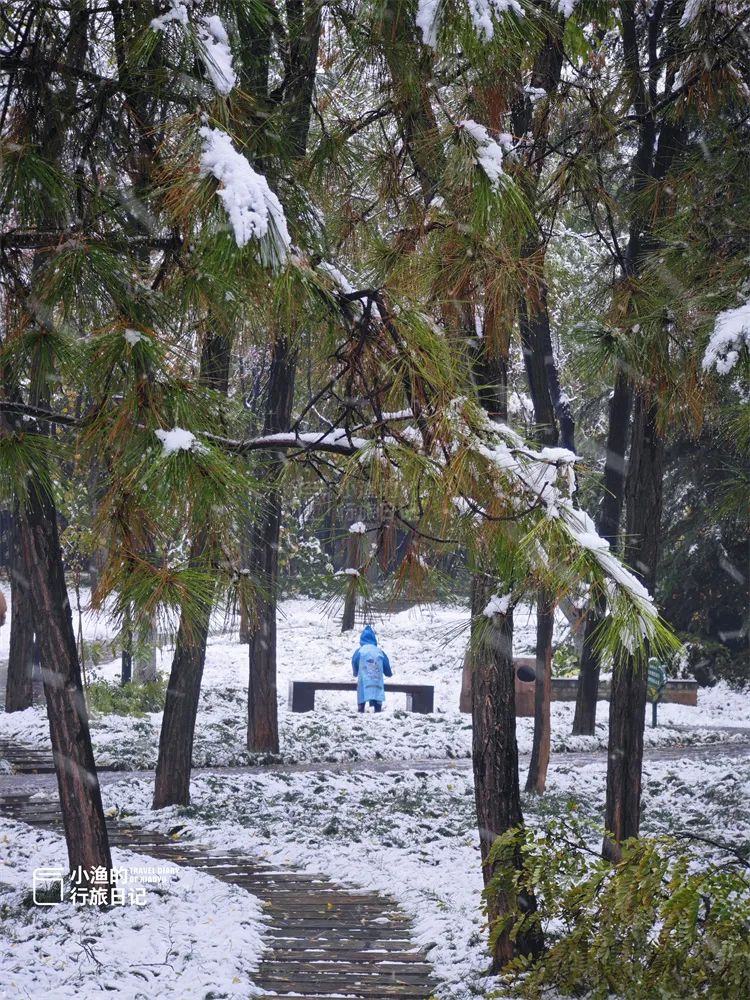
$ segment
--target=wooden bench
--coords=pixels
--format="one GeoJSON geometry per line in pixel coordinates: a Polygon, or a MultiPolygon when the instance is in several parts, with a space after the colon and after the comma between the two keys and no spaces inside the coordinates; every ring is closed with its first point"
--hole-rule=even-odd
{"type": "MultiPolygon", "coordinates": [[[[356,694],[357,682],[319,681],[307,681],[291,680],[289,684],[288,707],[293,712],[301,712],[314,711],[315,691],[346,691],[356,694]]],[[[434,685],[385,682],[385,692],[405,693],[407,711],[423,714],[428,714],[434,712],[434,685]]]]}
{"type": "MultiPolygon", "coordinates": [[[[534,657],[518,657],[513,660],[516,672],[515,687],[516,715],[523,717],[534,716],[535,661],[534,657]]],[[[698,683],[693,680],[668,680],[661,697],[661,703],[674,703],[697,707],[697,697],[698,683]]],[[[551,701],[576,701],[578,681],[576,677],[551,678],[551,701]]],[[[611,691],[610,681],[599,681],[598,700],[609,700],[611,691]]]]}

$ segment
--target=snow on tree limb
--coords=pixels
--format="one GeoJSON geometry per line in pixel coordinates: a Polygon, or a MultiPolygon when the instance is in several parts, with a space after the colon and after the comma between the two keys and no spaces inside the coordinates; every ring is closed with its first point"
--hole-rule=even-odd
{"type": "MultiPolygon", "coordinates": [[[[478,35],[488,41],[494,37],[494,20],[506,12],[511,12],[523,17],[523,9],[518,0],[468,0],[468,9],[471,20],[478,35]]],[[[416,16],[416,25],[421,31],[423,43],[436,49],[441,15],[441,0],[419,0],[416,16]]]]}
{"type": "Polygon", "coordinates": [[[170,430],[157,429],[154,433],[161,442],[162,446],[162,454],[166,457],[181,451],[190,451],[199,453],[207,451],[206,446],[202,445],[193,433],[182,428],[175,427],[170,430]]]}
{"type": "Polygon", "coordinates": [[[200,165],[202,174],[211,175],[222,184],[217,193],[229,216],[236,242],[239,247],[245,246],[251,239],[269,238],[279,261],[284,261],[291,242],[282,206],[264,177],[253,169],[246,157],[235,149],[230,137],[219,129],[204,127],[199,130],[203,143],[200,165]]]}
{"type": "MultiPolygon", "coordinates": [[[[562,530],[573,553],[580,552],[593,559],[599,570],[610,581],[609,594],[611,606],[626,601],[627,611],[619,629],[620,641],[627,651],[633,653],[643,640],[653,639],[657,631],[659,616],[650,594],[638,578],[611,553],[609,543],[598,534],[594,523],[587,513],[574,505],[575,480],[574,467],[577,456],[563,448],[546,448],[537,450],[525,445],[519,435],[502,423],[495,423],[483,412],[475,422],[474,429],[465,428],[466,442],[474,451],[492,464],[511,490],[520,493],[520,503],[542,509],[549,522],[553,522],[562,530]]],[[[530,560],[545,572],[548,567],[547,552],[538,544],[529,548],[530,560]]]]}
{"type": "Polygon", "coordinates": [[[703,369],[707,371],[714,367],[719,374],[726,375],[733,369],[739,359],[743,346],[750,350],[750,298],[744,304],[734,308],[725,310],[718,315],[702,363],[703,369]]]}
{"type": "Polygon", "coordinates": [[[503,165],[504,151],[512,147],[513,143],[512,138],[508,133],[502,133],[495,141],[484,126],[470,119],[459,121],[458,127],[468,134],[476,145],[475,161],[482,169],[493,187],[498,187],[504,174],[503,165]]]}
{"type": "MultiPolygon", "coordinates": [[[[233,65],[232,53],[227,32],[220,18],[216,15],[197,16],[195,23],[196,32],[201,59],[215,89],[220,95],[226,97],[233,89],[238,81],[233,65]]],[[[151,30],[164,32],[172,22],[188,29],[190,22],[188,5],[177,0],[171,0],[171,9],[161,16],[153,18],[150,23],[151,30]]]]}
{"type": "Polygon", "coordinates": [[[217,92],[223,96],[227,96],[233,89],[237,81],[237,77],[233,67],[232,56],[228,35],[220,18],[215,14],[201,19],[198,28],[198,35],[203,53],[203,61],[207,72],[217,92]]]}
{"type": "Polygon", "coordinates": [[[169,23],[177,23],[187,27],[189,20],[189,16],[186,4],[175,0],[171,0],[171,5],[169,10],[162,15],[152,19],[149,26],[155,31],[165,31],[169,23]]]}

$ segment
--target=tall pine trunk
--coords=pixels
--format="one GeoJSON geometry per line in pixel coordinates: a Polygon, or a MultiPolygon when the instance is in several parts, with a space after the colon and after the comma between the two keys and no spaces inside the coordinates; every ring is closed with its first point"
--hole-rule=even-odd
{"type": "MultiPolygon", "coordinates": [[[[250,751],[277,753],[279,748],[276,665],[277,639],[276,619],[278,588],[278,552],[282,511],[282,497],[278,482],[283,468],[284,456],[264,458],[262,474],[266,487],[263,503],[254,523],[249,569],[260,587],[262,595],[249,630],[249,676],[247,746],[250,751]]],[[[297,355],[286,336],[279,335],[273,345],[264,423],[264,435],[288,429],[292,412],[297,355]]]]}
{"type": "MultiPolygon", "coordinates": [[[[473,644],[465,663],[463,697],[471,690],[473,726],[473,761],[477,815],[483,863],[487,858],[495,837],[522,823],[515,724],[514,670],[512,660],[512,616],[501,616],[504,620],[492,622],[488,642],[473,644]]],[[[432,59],[426,48],[417,44],[413,14],[408,6],[394,2],[387,4],[380,42],[391,79],[393,98],[403,144],[413,164],[426,204],[440,188],[446,164],[431,100],[432,59]]],[[[487,335],[476,346],[471,365],[480,403],[492,418],[507,419],[507,344],[504,352],[488,346],[487,335]]],[[[498,969],[514,954],[538,954],[543,943],[539,927],[528,935],[522,934],[512,941],[508,934],[493,935],[493,963],[498,969]]],[[[492,593],[487,578],[476,574],[472,582],[472,616],[475,621],[492,593]]],[[[494,923],[508,909],[508,900],[496,896],[488,901],[490,921],[494,923]]],[[[534,899],[522,901],[529,911],[535,909],[534,899]]],[[[515,867],[521,870],[524,861],[520,855],[515,858],[515,867]]],[[[486,883],[493,873],[483,865],[486,883]]]]}
{"type": "MultiPolygon", "coordinates": [[[[194,736],[206,651],[211,610],[209,606],[201,612],[199,621],[188,622],[184,613],[181,617],[167,691],[164,714],[161,729],[152,808],[156,809],[175,804],[186,805],[190,802],[190,782],[194,736]]],[[[205,532],[201,532],[193,544],[193,561],[198,560],[206,544],[205,532]]]]}
{"type": "MultiPolygon", "coordinates": [[[[603,853],[616,861],[620,853],[620,845],[624,840],[638,835],[640,818],[641,778],[647,685],[646,657],[623,656],[613,671],[609,720],[610,725],[605,816],[605,828],[610,836],[604,838],[603,853]]],[[[627,518],[626,525],[628,544],[625,551],[626,560],[647,588],[653,593],[656,576],[662,506],[662,489],[664,454],[664,441],[657,428],[657,406],[640,392],[635,397],[632,439],[626,489],[627,518]]]]}
{"type": "MultiPolygon", "coordinates": [[[[563,444],[572,450],[574,446],[574,425],[570,409],[562,393],[553,351],[547,300],[547,290],[544,281],[537,281],[529,285],[519,304],[519,323],[527,378],[534,408],[535,436],[542,445],[555,447],[559,439],[558,426],[563,431],[563,444]]],[[[552,595],[543,587],[537,593],[536,655],[535,676],[535,708],[532,753],[526,785],[526,791],[544,792],[550,753],[551,735],[551,666],[555,603],[552,595]]]]}
{"type": "MultiPolygon", "coordinates": [[[[609,404],[609,423],[603,481],[603,495],[596,519],[597,532],[609,542],[612,549],[617,550],[625,486],[625,463],[632,394],[628,378],[624,370],[619,369],[609,404]]],[[[584,638],[572,732],[576,735],[594,735],[595,729],[600,667],[599,655],[595,647],[595,634],[604,613],[604,604],[600,601],[589,608],[584,625],[584,638]]]]}
{"type": "Polygon", "coordinates": [[[540,590],[537,602],[537,628],[536,639],[535,718],[532,751],[525,791],[541,794],[545,791],[547,772],[550,758],[551,738],[551,720],[550,716],[552,661],[552,642],[555,604],[544,591],[540,590]]]}
{"type": "MultiPolygon", "coordinates": [[[[167,690],[161,730],[152,807],[156,809],[173,804],[187,805],[190,800],[190,780],[194,737],[212,607],[210,600],[190,621],[183,610],[181,615],[174,655],[167,690]]],[[[228,391],[230,360],[230,344],[224,336],[214,336],[205,341],[201,356],[200,381],[224,396],[228,391]]],[[[190,564],[196,568],[203,562],[210,541],[208,531],[200,527],[191,545],[190,564]]]]}
{"type": "MultiPolygon", "coordinates": [[[[357,589],[355,581],[351,580],[345,594],[341,629],[342,633],[353,630],[355,625],[357,597],[357,589]]],[[[360,562],[360,535],[350,532],[347,541],[347,564],[345,568],[359,570],[360,562]]]]}
{"type": "Polygon", "coordinates": [[[34,619],[38,624],[38,634],[52,747],[70,868],[90,869],[102,866],[108,873],[112,866],[106,826],[91,741],[71,611],[66,586],[54,503],[35,477],[30,483],[28,498],[20,503],[18,525],[22,567],[29,582],[34,619]]]}
{"type": "MultiPolygon", "coordinates": [[[[278,555],[282,508],[282,495],[276,484],[284,461],[283,455],[266,458],[265,468],[269,489],[266,502],[254,526],[249,568],[263,592],[252,621],[248,622],[249,670],[247,746],[250,751],[278,752],[279,744],[276,670],[276,621],[278,582],[278,555]]],[[[292,160],[299,160],[306,155],[321,31],[321,4],[307,0],[287,0],[288,63],[284,94],[283,125],[292,160]]],[[[288,429],[292,412],[297,353],[287,334],[278,333],[272,346],[271,368],[265,409],[264,432],[271,433],[288,429]]]]}
{"type": "Polygon", "coordinates": [[[11,602],[10,617],[10,640],[5,699],[5,712],[21,711],[32,706],[33,702],[34,624],[29,582],[23,569],[20,546],[18,509],[17,504],[11,520],[9,554],[11,602]]]}
{"type": "MultiPolygon", "coordinates": [[[[536,925],[514,938],[506,931],[498,932],[496,925],[508,916],[513,902],[504,894],[490,888],[497,866],[488,860],[496,838],[508,830],[523,825],[520,795],[515,717],[515,680],[512,654],[513,624],[512,610],[506,615],[495,615],[488,625],[482,619],[482,612],[494,590],[488,577],[475,576],[472,585],[472,674],[473,725],[472,754],[476,805],[484,883],[487,888],[487,909],[493,944],[493,968],[497,971],[518,955],[539,955],[543,946],[542,930],[536,925]]],[[[536,911],[535,898],[524,896],[518,902],[525,914],[536,911]]],[[[517,867],[521,867],[522,859],[517,857],[517,867]]]]}

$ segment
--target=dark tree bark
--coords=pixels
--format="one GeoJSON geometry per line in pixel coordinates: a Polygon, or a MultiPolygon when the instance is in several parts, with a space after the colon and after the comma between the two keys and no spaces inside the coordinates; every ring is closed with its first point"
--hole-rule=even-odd
{"type": "MultiPolygon", "coordinates": [[[[484,863],[495,838],[510,828],[522,824],[515,725],[514,674],[512,660],[512,614],[494,622],[488,632],[488,642],[473,644],[465,666],[470,668],[473,727],[473,758],[477,815],[484,863]]],[[[418,46],[412,11],[405,5],[393,1],[386,6],[380,41],[391,79],[393,99],[403,143],[415,169],[426,204],[439,189],[446,166],[430,96],[431,58],[425,47],[418,46]]],[[[507,354],[491,351],[486,336],[476,348],[471,365],[481,403],[491,416],[507,420],[507,354]]],[[[508,934],[493,935],[493,963],[498,969],[515,954],[539,954],[543,944],[540,928],[535,926],[512,940],[508,934]]],[[[475,634],[479,631],[478,619],[492,592],[487,578],[476,574],[472,583],[472,615],[475,634]]],[[[510,901],[496,896],[490,900],[489,913],[491,924],[508,909],[510,901]]],[[[519,900],[519,905],[531,913],[536,909],[533,897],[519,900]]],[[[464,672],[463,698],[469,693],[468,676],[464,672]]],[[[518,854],[513,867],[522,869],[524,860],[518,854]]],[[[486,883],[493,875],[483,864],[486,883]]]]}
{"type": "Polygon", "coordinates": [[[544,793],[550,756],[551,734],[550,702],[551,696],[552,639],[554,622],[554,603],[544,591],[539,591],[537,609],[535,704],[535,717],[533,745],[526,785],[526,792],[544,793]]]}
{"type": "Polygon", "coordinates": [[[300,159],[306,155],[310,123],[311,108],[321,30],[321,4],[307,0],[286,0],[289,45],[284,94],[286,131],[293,159],[300,159]]]}
{"type": "MultiPolygon", "coordinates": [[[[211,607],[201,614],[199,621],[188,622],[183,613],[181,617],[166,698],[164,714],[161,729],[152,808],[157,809],[173,804],[186,805],[190,802],[190,783],[195,726],[205,659],[211,607]]],[[[206,532],[201,532],[193,542],[192,560],[198,562],[206,545],[206,532]]]]}
{"type": "Polygon", "coordinates": [[[535,437],[542,445],[553,446],[557,445],[559,438],[556,410],[564,414],[567,439],[562,445],[573,450],[573,424],[569,409],[563,399],[553,352],[545,285],[537,286],[532,290],[528,290],[521,299],[519,306],[519,323],[526,375],[534,409],[535,437]]]}
{"type": "MultiPolygon", "coordinates": [[[[168,685],[161,729],[152,808],[156,809],[175,804],[186,805],[190,802],[190,782],[194,736],[206,651],[212,605],[210,600],[191,621],[182,612],[168,685]]],[[[230,343],[223,335],[207,338],[202,351],[200,377],[202,383],[225,396],[228,391],[230,360],[230,343]]],[[[210,544],[209,531],[200,527],[191,545],[190,562],[193,567],[201,566],[210,544]]]]}
{"type": "MultiPolygon", "coordinates": [[[[28,585],[39,650],[56,775],[70,868],[111,870],[111,856],[90,735],[79,660],[66,586],[57,522],[57,510],[38,473],[29,470],[25,496],[18,498],[19,569],[28,585]]],[[[24,138],[47,162],[58,166],[70,123],[76,118],[77,72],[83,65],[89,42],[89,11],[87,5],[78,2],[70,6],[70,24],[66,39],[58,52],[72,72],[62,86],[51,92],[45,74],[30,73],[23,84],[24,138]]],[[[50,320],[50,308],[34,294],[43,260],[35,258],[28,286],[20,297],[19,305],[31,322],[44,328],[50,320]]],[[[48,400],[48,360],[35,350],[28,370],[29,400],[35,406],[48,400]]],[[[21,398],[14,374],[7,367],[3,373],[3,388],[7,400],[21,398]]],[[[49,46],[43,19],[37,22],[40,30],[32,38],[41,56],[49,46]]],[[[54,228],[59,220],[42,212],[36,223],[43,229],[54,228]]]]}
{"type": "MultiPolygon", "coordinates": [[[[285,457],[280,453],[265,460],[265,477],[269,487],[266,499],[253,527],[249,569],[263,591],[251,621],[246,623],[249,652],[248,722],[247,745],[250,751],[278,752],[279,744],[276,671],[276,614],[278,583],[278,550],[282,511],[282,496],[277,484],[285,457]]],[[[292,159],[301,159],[306,153],[321,27],[321,8],[319,4],[302,0],[286,0],[289,47],[286,58],[283,96],[284,110],[283,124],[292,159]]],[[[289,429],[291,419],[297,358],[297,351],[287,334],[278,334],[273,342],[270,372],[265,410],[264,433],[272,433],[289,429]]]]}
{"type": "Polygon", "coordinates": [[[29,497],[19,508],[19,541],[23,568],[30,585],[34,620],[39,623],[38,639],[44,668],[43,677],[60,803],[71,871],[80,865],[85,871],[100,866],[111,872],[111,857],[100,791],[93,753],[71,612],[65,581],[54,503],[35,478],[29,485],[29,497]]]}
{"type": "Polygon", "coordinates": [[[17,506],[11,521],[9,553],[9,569],[11,594],[9,659],[6,683],[5,712],[21,711],[32,706],[33,702],[34,624],[30,587],[22,566],[18,525],[18,511],[17,506]]]}
{"type": "MultiPolygon", "coordinates": [[[[472,587],[473,634],[472,639],[473,697],[473,727],[472,754],[476,803],[484,881],[487,888],[497,873],[496,866],[488,861],[495,839],[508,830],[523,825],[518,774],[518,756],[515,719],[515,678],[512,654],[513,622],[512,610],[506,615],[495,615],[487,626],[482,619],[482,612],[493,592],[490,578],[475,576],[472,587]]],[[[535,923],[513,938],[508,932],[493,934],[493,968],[497,971],[518,955],[539,955],[543,947],[541,928],[535,923]]],[[[491,887],[487,893],[487,905],[490,928],[507,916],[513,902],[504,893],[493,892],[491,887]]],[[[533,914],[537,907],[533,896],[522,895],[517,902],[522,914],[533,914]]],[[[522,867],[522,859],[518,856],[516,867],[522,867]]]]}
{"type": "MultiPolygon", "coordinates": [[[[534,409],[535,437],[542,446],[556,446],[562,438],[563,447],[574,450],[574,422],[567,398],[562,391],[553,350],[546,287],[543,271],[547,247],[539,232],[533,231],[526,240],[522,255],[529,263],[537,257],[538,265],[530,268],[530,276],[519,300],[519,325],[526,372],[534,409]]],[[[537,594],[535,717],[532,754],[526,788],[540,793],[544,792],[551,737],[551,671],[554,606],[552,595],[542,587],[537,594]]],[[[536,115],[533,103],[519,84],[512,106],[513,127],[517,135],[530,136],[526,162],[530,194],[535,196],[547,149],[550,120],[547,111],[536,115]]],[[[563,19],[548,12],[544,27],[545,37],[536,57],[532,74],[532,84],[552,94],[559,84],[563,60],[563,19]]]]}
{"type": "MultiPolygon", "coordinates": [[[[561,400],[560,384],[553,354],[545,288],[540,289],[528,290],[521,299],[519,310],[519,321],[526,373],[534,409],[535,435],[541,444],[554,447],[559,441],[554,399],[561,400]]],[[[551,671],[554,604],[551,593],[541,587],[537,595],[535,710],[532,753],[526,785],[527,791],[544,792],[551,742],[551,671]]],[[[567,432],[572,439],[573,424],[569,409],[565,406],[567,432]]]]}
{"type": "Polygon", "coordinates": [[[408,5],[396,0],[388,0],[383,10],[379,39],[389,72],[395,113],[404,146],[408,153],[421,189],[425,204],[429,204],[438,191],[445,171],[445,155],[437,122],[432,105],[429,85],[432,75],[432,55],[428,48],[419,44],[413,12],[408,5]]]}
{"type": "MultiPolygon", "coordinates": [[[[347,588],[344,603],[341,631],[343,633],[354,629],[356,610],[357,591],[355,586],[351,585],[347,588]]],[[[359,535],[349,532],[347,548],[347,564],[346,568],[359,569],[360,557],[360,551],[359,535]]]]}
{"type": "Polygon", "coordinates": [[[133,656],[132,657],[133,636],[130,612],[128,612],[123,625],[123,644],[121,652],[121,687],[131,682],[132,678],[133,656]]]}
{"type": "MultiPolygon", "coordinates": [[[[486,336],[476,341],[472,356],[472,376],[477,390],[479,401],[490,417],[503,421],[507,420],[508,372],[508,358],[489,349],[486,336]]],[[[462,681],[459,706],[461,712],[472,713],[473,697],[473,662],[469,648],[464,658],[462,673],[462,681]]]]}
{"type": "MultiPolygon", "coordinates": [[[[615,667],[611,689],[609,723],[610,727],[605,818],[605,828],[611,836],[604,839],[604,855],[617,860],[621,842],[639,834],[641,779],[647,684],[646,655],[637,658],[628,655],[615,667]]],[[[626,489],[627,520],[626,529],[628,543],[625,552],[626,560],[652,594],[656,579],[662,505],[662,488],[664,457],[664,442],[657,426],[657,404],[639,392],[635,399],[632,439],[626,489]]]]}
{"type": "MultiPolygon", "coordinates": [[[[615,381],[614,390],[609,403],[609,423],[603,481],[603,494],[596,520],[597,532],[609,542],[612,549],[616,550],[618,546],[625,485],[625,463],[632,394],[628,378],[624,371],[620,369],[615,381]]],[[[601,623],[605,608],[599,600],[587,613],[584,629],[584,638],[572,733],[576,735],[593,735],[595,731],[600,665],[599,657],[594,645],[596,628],[601,623]]]]}
{"type": "MultiPolygon", "coordinates": [[[[262,593],[249,633],[249,677],[247,746],[250,751],[277,753],[279,745],[276,670],[276,613],[278,586],[278,550],[282,511],[282,496],[277,483],[283,468],[284,456],[280,454],[264,461],[263,478],[267,485],[263,505],[254,524],[250,563],[251,576],[258,581],[262,593]]],[[[289,429],[293,402],[297,355],[296,350],[285,336],[278,336],[273,346],[263,433],[270,434],[289,429]]]]}

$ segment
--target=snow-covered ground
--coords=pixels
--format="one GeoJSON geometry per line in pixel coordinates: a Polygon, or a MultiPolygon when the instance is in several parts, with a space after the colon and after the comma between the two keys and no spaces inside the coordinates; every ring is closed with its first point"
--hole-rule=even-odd
{"type": "MultiPolygon", "coordinates": [[[[429,716],[405,712],[405,695],[389,695],[384,711],[378,718],[358,716],[353,693],[318,693],[314,713],[290,713],[286,706],[290,679],[351,680],[350,660],[359,632],[341,635],[338,621],[326,616],[318,601],[295,599],[281,604],[278,631],[278,678],[281,750],[280,761],[305,762],[370,759],[437,759],[469,757],[471,745],[470,719],[458,711],[462,660],[467,637],[468,616],[465,608],[434,605],[403,612],[375,624],[380,642],[388,653],[394,669],[394,679],[432,684],[435,689],[435,712],[429,716]]],[[[248,652],[231,634],[214,636],[209,643],[194,748],[195,765],[238,765],[256,762],[245,750],[248,652]]],[[[659,707],[659,727],[645,729],[646,746],[674,746],[750,740],[750,699],[722,685],[698,691],[699,708],[668,704],[659,707]],[[711,727],[732,726],[748,732],[726,732],[711,727]]],[[[161,712],[137,718],[108,715],[92,719],[92,731],[98,763],[123,769],[151,768],[156,762],[161,712]]],[[[552,751],[606,749],[608,732],[608,702],[599,703],[597,733],[591,737],[571,737],[573,703],[552,703],[552,751]]],[[[45,707],[39,706],[22,713],[0,714],[0,733],[43,747],[49,744],[45,707]]],[[[535,624],[533,613],[520,610],[515,614],[515,655],[529,655],[533,647],[535,624]]],[[[530,752],[534,720],[518,719],[519,752],[530,752]]],[[[88,672],[114,681],[119,673],[119,660],[88,672]]],[[[100,637],[107,634],[106,622],[88,616],[84,627],[100,637]]],[[[165,647],[160,654],[160,669],[169,670],[171,650],[165,647]]],[[[7,640],[7,629],[1,629],[0,640],[7,640]]]]}
{"type": "MultiPolygon", "coordinates": [[[[143,885],[145,902],[141,903],[138,888],[124,890],[124,903],[105,910],[68,901],[42,907],[31,902],[34,869],[68,868],[64,837],[0,817],[0,997],[10,1000],[71,1000],[110,995],[122,1000],[152,1000],[156,997],[178,1000],[204,1000],[208,996],[244,999],[261,991],[252,984],[262,948],[262,909],[259,901],[240,887],[229,885],[196,870],[175,867],[158,882],[143,885]]],[[[113,848],[113,867],[130,870],[130,880],[135,879],[135,869],[149,868],[146,878],[157,877],[157,869],[166,869],[165,861],[113,848]]]]}
{"type": "MultiPolygon", "coordinates": [[[[181,836],[224,847],[227,843],[278,862],[393,895],[413,918],[417,940],[429,949],[429,957],[442,984],[440,1000],[466,1000],[498,985],[486,978],[488,960],[481,907],[482,884],[471,772],[446,766],[438,770],[376,773],[364,770],[338,774],[327,772],[258,775],[226,774],[195,777],[190,807],[150,812],[151,782],[127,778],[104,789],[106,804],[135,814],[144,825],[166,830],[182,824],[181,836]]],[[[644,833],[683,831],[724,842],[750,846],[750,771],[746,759],[739,762],[721,756],[711,760],[648,761],[644,767],[644,833]]],[[[603,815],[607,762],[577,765],[574,758],[560,758],[551,765],[547,793],[542,797],[528,797],[523,806],[528,821],[535,823],[564,812],[573,800],[592,824],[592,847],[598,846],[599,836],[593,829],[603,815]]]]}
{"type": "MultiPolygon", "coordinates": [[[[413,761],[413,769],[325,771],[253,774],[230,772],[194,776],[191,807],[150,813],[151,781],[128,776],[104,788],[105,805],[135,816],[145,825],[168,830],[183,825],[182,835],[224,848],[229,844],[272,860],[394,895],[413,917],[418,941],[426,946],[441,981],[440,1000],[467,1000],[498,985],[487,977],[486,937],[481,914],[481,882],[471,770],[445,760],[469,757],[471,733],[469,718],[457,710],[467,619],[464,608],[434,606],[397,615],[374,625],[394,667],[394,678],[434,684],[436,712],[428,717],[405,712],[403,696],[391,696],[382,715],[357,715],[353,693],[318,695],[315,713],[291,714],[285,707],[290,678],[348,679],[357,633],[341,636],[337,622],[326,617],[316,601],[284,601],[279,622],[279,694],[282,758],[287,761],[413,761]],[[420,770],[419,759],[446,761],[420,770]]],[[[720,841],[750,845],[750,772],[746,758],[735,761],[718,751],[712,759],[647,760],[644,767],[643,832],[690,831],[720,841]]],[[[208,652],[195,747],[196,764],[245,764],[247,650],[231,634],[213,637],[208,652]]],[[[553,703],[553,755],[546,795],[527,799],[523,809],[532,824],[563,812],[572,800],[592,827],[603,818],[606,759],[589,764],[564,750],[604,749],[607,737],[607,703],[600,703],[596,736],[589,738],[570,737],[573,704],[553,703]]],[[[658,730],[646,729],[647,746],[750,740],[750,698],[720,686],[699,691],[699,708],[661,705],[658,730]],[[735,727],[739,732],[716,731],[715,726],[735,727]]],[[[98,761],[121,767],[142,767],[154,764],[160,714],[137,719],[108,716],[94,719],[93,732],[98,761]]],[[[48,738],[44,708],[0,716],[0,731],[44,746],[48,738]]],[[[44,862],[49,835],[34,835],[13,864],[26,889],[30,867],[44,862]]],[[[534,640],[533,616],[517,612],[515,654],[528,656],[534,640]]],[[[224,973],[231,981],[239,954],[253,962],[256,951],[230,939],[224,973]]],[[[84,915],[73,914],[74,926],[60,932],[75,941],[87,934],[84,915]]],[[[530,750],[532,719],[519,719],[519,750],[530,750]]],[[[213,924],[199,934],[211,962],[213,924]]],[[[99,669],[98,674],[114,680],[120,665],[116,662],[99,669]]],[[[153,919],[160,921],[170,903],[158,900],[153,919]]],[[[87,621],[85,625],[105,636],[107,623],[87,621]]],[[[194,906],[184,933],[195,933],[195,913],[194,906]]],[[[239,917],[230,919],[233,934],[252,933],[238,928],[239,917]]],[[[161,669],[169,669],[169,650],[162,651],[161,669]]],[[[28,929],[28,949],[41,925],[28,929]]],[[[126,922],[130,915],[115,913],[109,920],[126,922]]],[[[0,658],[7,631],[0,629],[0,658]]],[[[148,939],[165,940],[157,931],[148,939]]],[[[139,957],[142,963],[164,959],[139,957]]]]}

